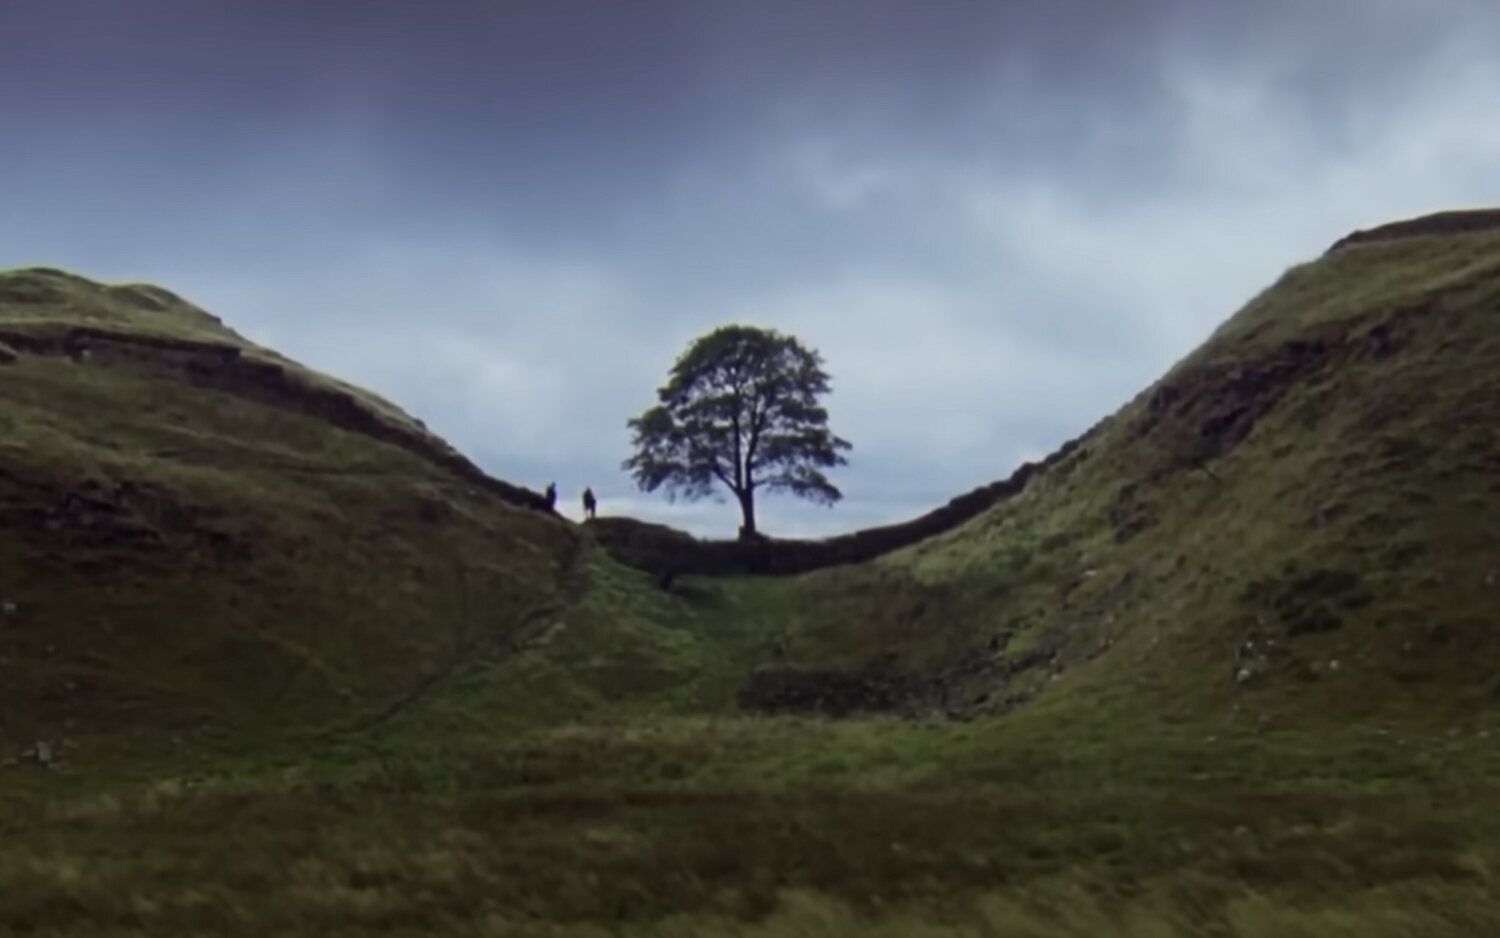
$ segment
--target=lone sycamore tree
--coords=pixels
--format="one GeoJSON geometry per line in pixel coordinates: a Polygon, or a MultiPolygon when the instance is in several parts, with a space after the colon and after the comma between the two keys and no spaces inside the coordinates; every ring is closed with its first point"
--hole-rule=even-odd
{"type": "Polygon", "coordinates": [[[828,413],[818,400],[831,389],[820,355],[787,334],[748,326],[723,326],[694,341],[673,365],[667,383],[657,391],[658,403],[628,422],[635,454],[623,463],[643,491],[665,490],[671,498],[699,499],[711,495],[719,483],[728,488],[740,505],[743,519],[741,539],[756,537],[755,497],[758,491],[785,492],[830,506],[843,496],[823,471],[848,462],[842,454],[851,445],[828,430],[828,413]]]}

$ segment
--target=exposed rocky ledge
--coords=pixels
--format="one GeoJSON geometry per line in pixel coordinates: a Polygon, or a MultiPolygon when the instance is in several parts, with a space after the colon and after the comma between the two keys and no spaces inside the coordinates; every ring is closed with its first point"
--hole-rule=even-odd
{"type": "MultiPolygon", "coordinates": [[[[751,672],[736,694],[736,702],[743,711],[766,713],[820,713],[832,716],[885,712],[905,716],[940,716],[963,719],[984,712],[998,712],[1026,699],[1034,692],[1015,687],[1013,682],[1023,674],[1039,670],[1054,677],[1068,666],[1065,653],[1070,630],[1055,625],[1042,632],[1025,650],[1010,653],[1011,632],[996,634],[984,644],[966,649],[936,667],[913,672],[896,666],[893,659],[879,660],[858,668],[807,668],[778,664],[763,666],[751,672]]],[[[1097,655],[1102,647],[1086,657],[1097,655]]]]}
{"type": "Polygon", "coordinates": [[[531,509],[548,510],[542,494],[492,477],[437,437],[403,425],[379,413],[374,406],[335,386],[315,384],[310,373],[303,374],[280,363],[246,354],[244,348],[230,344],[130,333],[84,326],[0,327],[0,347],[24,354],[61,355],[80,361],[95,358],[144,362],[178,371],[191,382],[270,406],[315,416],[331,424],[401,448],[450,471],[458,477],[510,503],[531,509]]]}
{"type": "Polygon", "coordinates": [[[1380,225],[1369,229],[1357,230],[1334,243],[1326,253],[1331,254],[1344,248],[1364,244],[1420,236],[1466,234],[1500,228],[1500,209],[1447,211],[1380,225]]]}

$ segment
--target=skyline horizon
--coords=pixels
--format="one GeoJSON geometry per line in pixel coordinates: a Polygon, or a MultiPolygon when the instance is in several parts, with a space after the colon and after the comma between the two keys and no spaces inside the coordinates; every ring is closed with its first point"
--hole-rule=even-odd
{"type": "Polygon", "coordinates": [[[629,454],[626,420],[649,404],[679,349],[717,323],[743,321],[779,327],[822,352],[833,378],[829,424],[855,447],[837,481],[847,497],[831,512],[770,498],[760,519],[767,531],[809,537],[910,518],[1047,454],[1156,379],[1260,289],[1352,230],[1445,208],[1500,203],[1500,111],[1486,90],[1500,81],[1500,8],[1477,0],[1340,0],[1209,6],[1189,0],[974,4],[961,0],[743,4],[678,0],[629,7],[593,0],[547,5],[461,0],[419,7],[391,0],[335,0],[315,6],[265,0],[13,1],[0,8],[0,32],[17,40],[0,64],[1,179],[0,260],[158,283],[204,306],[256,342],[394,400],[494,475],[539,489],[550,479],[596,480],[603,506],[699,533],[733,532],[732,510],[707,502],[675,503],[631,491],[618,465],[629,454]]]}

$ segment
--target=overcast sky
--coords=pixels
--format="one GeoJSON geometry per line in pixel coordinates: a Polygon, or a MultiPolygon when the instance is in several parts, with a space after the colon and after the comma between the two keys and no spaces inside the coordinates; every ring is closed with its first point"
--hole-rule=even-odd
{"type": "Polygon", "coordinates": [[[855,445],[835,509],[772,497],[760,509],[763,530],[782,535],[834,532],[914,515],[1044,454],[1125,402],[1282,271],[1354,228],[1432,210],[1500,202],[1500,5],[1486,0],[846,0],[516,0],[0,0],[0,267],[44,262],[103,279],[153,280],[214,311],[247,336],[395,400],[497,475],[539,489],[556,479],[568,509],[589,483],[603,507],[729,536],[739,523],[733,503],[684,505],[636,492],[618,463],[629,454],[625,420],[645,407],[685,343],[718,323],[747,322],[792,332],[820,350],[833,377],[832,425],[855,445]]]}

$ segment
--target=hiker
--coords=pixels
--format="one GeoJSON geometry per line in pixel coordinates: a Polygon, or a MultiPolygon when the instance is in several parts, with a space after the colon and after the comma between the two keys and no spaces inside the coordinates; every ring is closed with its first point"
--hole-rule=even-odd
{"type": "Polygon", "coordinates": [[[591,519],[596,518],[596,513],[597,501],[594,494],[590,488],[586,487],[583,492],[582,497],[583,505],[586,518],[591,519]]]}
{"type": "Polygon", "coordinates": [[[550,482],[545,491],[545,501],[547,510],[552,511],[554,510],[557,498],[557,488],[555,482],[550,482]]]}

